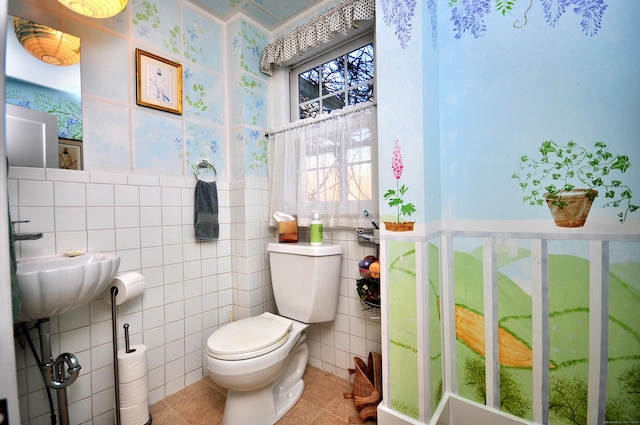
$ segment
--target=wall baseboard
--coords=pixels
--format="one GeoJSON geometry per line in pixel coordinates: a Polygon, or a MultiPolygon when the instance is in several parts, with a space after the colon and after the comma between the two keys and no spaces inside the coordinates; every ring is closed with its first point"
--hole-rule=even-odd
{"type": "MultiPolygon", "coordinates": [[[[428,424],[431,425],[531,425],[534,423],[523,419],[515,417],[500,411],[472,401],[464,399],[452,394],[446,394],[428,424]]],[[[386,406],[378,405],[378,425],[427,425],[426,423],[404,415],[386,406]]]]}

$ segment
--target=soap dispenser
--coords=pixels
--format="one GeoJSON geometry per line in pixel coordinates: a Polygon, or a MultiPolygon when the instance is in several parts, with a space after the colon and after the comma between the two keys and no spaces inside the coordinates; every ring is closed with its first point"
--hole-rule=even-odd
{"type": "Polygon", "coordinates": [[[314,211],[313,219],[310,223],[310,245],[322,245],[323,239],[323,224],[320,219],[318,211],[314,211]]]}

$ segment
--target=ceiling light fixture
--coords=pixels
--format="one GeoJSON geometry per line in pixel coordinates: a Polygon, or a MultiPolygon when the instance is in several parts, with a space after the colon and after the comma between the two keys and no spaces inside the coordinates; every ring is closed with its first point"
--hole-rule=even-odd
{"type": "Polygon", "coordinates": [[[60,65],[64,66],[76,64],[80,61],[80,39],[76,37],[46,26],[18,17],[13,18],[14,30],[18,40],[25,50],[38,59],[53,65],[60,65]]]}
{"type": "Polygon", "coordinates": [[[108,18],[116,15],[122,11],[127,6],[127,0],[58,0],[58,2],[75,12],[88,17],[95,18],[108,18]]]}

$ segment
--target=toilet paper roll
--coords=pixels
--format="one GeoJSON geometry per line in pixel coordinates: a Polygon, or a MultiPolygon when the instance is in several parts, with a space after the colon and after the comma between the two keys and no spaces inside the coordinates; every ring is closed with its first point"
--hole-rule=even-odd
{"type": "Polygon", "coordinates": [[[112,281],[110,286],[105,291],[103,295],[105,301],[111,306],[111,288],[115,286],[118,290],[115,300],[116,305],[119,305],[142,294],[145,286],[145,281],[143,276],[136,272],[130,272],[117,275],[112,281]]]}
{"type": "Polygon", "coordinates": [[[133,382],[138,380],[144,377],[146,381],[147,372],[146,347],[145,345],[134,345],[129,348],[136,351],[127,353],[125,349],[119,349],[117,353],[118,368],[119,382],[122,384],[133,382]]]}
{"type": "Polygon", "coordinates": [[[132,407],[148,399],[148,389],[147,376],[146,375],[134,381],[125,383],[119,383],[120,408],[127,408],[132,407]]]}
{"type": "Polygon", "coordinates": [[[126,408],[120,407],[120,413],[121,425],[143,425],[147,423],[149,419],[148,399],[134,406],[126,408]]]}

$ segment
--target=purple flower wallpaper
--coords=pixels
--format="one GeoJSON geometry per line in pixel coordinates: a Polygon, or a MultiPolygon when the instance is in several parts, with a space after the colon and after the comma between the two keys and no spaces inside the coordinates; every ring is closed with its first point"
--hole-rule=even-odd
{"type": "MultiPolygon", "coordinates": [[[[492,12],[492,3],[496,11],[506,16],[513,11],[517,0],[450,0],[451,14],[450,20],[453,24],[454,37],[459,40],[464,33],[469,33],[475,38],[480,38],[487,29],[484,20],[485,16],[492,12]]],[[[562,16],[567,12],[572,12],[581,17],[580,25],[584,34],[592,37],[596,35],[601,27],[604,13],[608,6],[604,0],[537,0],[543,9],[545,20],[551,27],[555,27],[562,16]]],[[[528,12],[534,4],[534,0],[530,0],[523,18],[514,21],[514,27],[519,28],[526,24],[528,12]],[[525,24],[518,24],[522,20],[525,24]]]]}
{"type": "Polygon", "coordinates": [[[381,4],[384,18],[384,22],[386,25],[395,29],[395,34],[399,41],[402,48],[404,49],[411,38],[411,34],[412,26],[411,21],[415,12],[416,0],[382,0],[381,4]]]}

